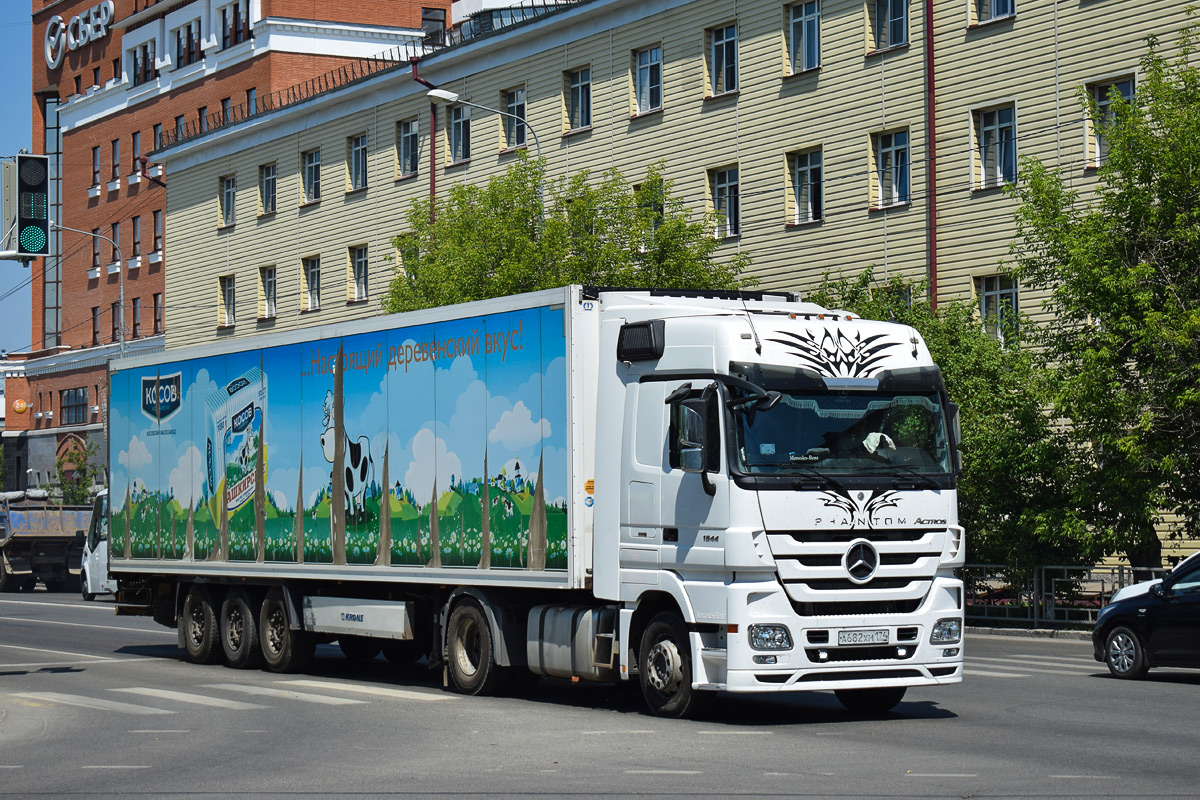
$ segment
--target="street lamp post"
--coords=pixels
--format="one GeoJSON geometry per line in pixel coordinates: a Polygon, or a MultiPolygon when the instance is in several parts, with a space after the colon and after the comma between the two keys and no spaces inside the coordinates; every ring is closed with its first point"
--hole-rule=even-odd
{"type": "Polygon", "coordinates": [[[64,230],[90,236],[109,242],[112,246],[117,255],[117,262],[119,273],[119,315],[118,319],[119,329],[119,352],[121,357],[125,357],[125,316],[124,312],[125,292],[125,279],[123,258],[118,244],[112,239],[104,235],[88,231],[71,228],[50,220],[50,226],[64,230]]]}
{"type": "Polygon", "coordinates": [[[532,126],[522,117],[502,110],[481,105],[461,99],[460,95],[452,91],[441,89],[431,89],[426,95],[434,102],[449,105],[459,104],[499,114],[516,120],[530,132],[534,140],[537,157],[541,160],[540,142],[532,126]]]}

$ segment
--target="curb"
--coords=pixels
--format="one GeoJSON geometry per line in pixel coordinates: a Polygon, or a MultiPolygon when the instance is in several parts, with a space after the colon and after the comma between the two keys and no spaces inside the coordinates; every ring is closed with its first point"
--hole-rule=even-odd
{"type": "Polygon", "coordinates": [[[1091,641],[1091,631],[1053,629],[1031,629],[966,626],[965,630],[966,634],[1021,638],[1040,638],[1083,641],[1091,641]]]}

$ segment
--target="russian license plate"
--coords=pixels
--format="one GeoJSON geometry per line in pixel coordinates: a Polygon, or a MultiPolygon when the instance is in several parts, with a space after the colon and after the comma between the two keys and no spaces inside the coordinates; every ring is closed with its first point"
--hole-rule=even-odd
{"type": "Polygon", "coordinates": [[[889,632],[885,629],[878,630],[844,630],[839,632],[838,637],[838,645],[858,645],[887,644],[889,640],[889,632]]]}

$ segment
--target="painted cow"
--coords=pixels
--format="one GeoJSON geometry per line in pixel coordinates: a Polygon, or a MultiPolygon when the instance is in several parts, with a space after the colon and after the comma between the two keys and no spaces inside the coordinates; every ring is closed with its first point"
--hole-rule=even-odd
{"type": "MultiPolygon", "coordinates": [[[[344,506],[349,516],[355,515],[363,506],[363,497],[366,487],[370,485],[374,478],[374,465],[370,450],[370,437],[362,436],[355,441],[343,433],[345,458],[344,506]]],[[[324,404],[326,429],[321,436],[321,446],[325,459],[332,464],[335,459],[335,449],[337,432],[332,424],[333,416],[333,392],[328,390],[324,404]]]]}

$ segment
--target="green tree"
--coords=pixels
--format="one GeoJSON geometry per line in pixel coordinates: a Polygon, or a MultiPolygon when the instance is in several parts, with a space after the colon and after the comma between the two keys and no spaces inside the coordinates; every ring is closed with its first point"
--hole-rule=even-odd
{"type": "Polygon", "coordinates": [[[56,462],[56,477],[61,497],[61,502],[65,505],[86,505],[92,501],[92,488],[97,478],[102,477],[102,466],[94,461],[100,449],[95,443],[89,442],[81,448],[77,444],[65,450],[56,462]]]}
{"type": "Polygon", "coordinates": [[[1003,345],[985,331],[973,305],[960,301],[940,302],[936,311],[930,307],[925,284],[896,279],[877,285],[869,269],[854,278],[826,282],[807,299],[830,308],[843,309],[865,318],[891,320],[913,327],[922,335],[945,379],[950,398],[959,404],[962,435],[963,471],[958,480],[959,520],[967,531],[968,561],[978,563],[1002,563],[1022,571],[1046,565],[1091,563],[1099,554],[1094,541],[1077,514],[1067,439],[1044,412],[1048,386],[1031,353],[1019,347],[1018,327],[1010,326],[1003,345]]]}
{"type": "Polygon", "coordinates": [[[1035,160],[1022,161],[1021,185],[1012,191],[1020,201],[1012,274],[1025,286],[1046,289],[1053,322],[1037,329],[1036,340],[1057,378],[1052,397],[1055,411],[1069,421],[1080,482],[1081,511],[1108,552],[1124,552],[1135,567],[1161,566],[1161,544],[1156,531],[1165,510],[1178,512],[1171,535],[1200,535],[1200,70],[1188,62],[1195,49],[1197,26],[1193,21],[1181,32],[1175,60],[1165,58],[1152,38],[1142,64],[1143,75],[1132,103],[1112,93],[1111,113],[1102,117],[1093,99],[1082,100],[1108,145],[1095,194],[1069,189],[1062,175],[1035,160]]]}
{"type": "Polygon", "coordinates": [[[463,184],[452,187],[444,199],[415,201],[406,218],[409,232],[392,239],[401,263],[382,303],[385,311],[398,312],[544,289],[573,283],[612,286],[706,289],[734,289],[754,283],[744,273],[750,262],[745,255],[717,258],[720,241],[714,235],[715,215],[691,215],[655,166],[640,185],[633,187],[614,168],[593,182],[587,171],[559,181],[547,180],[542,161],[521,157],[484,186],[463,184]]]}

